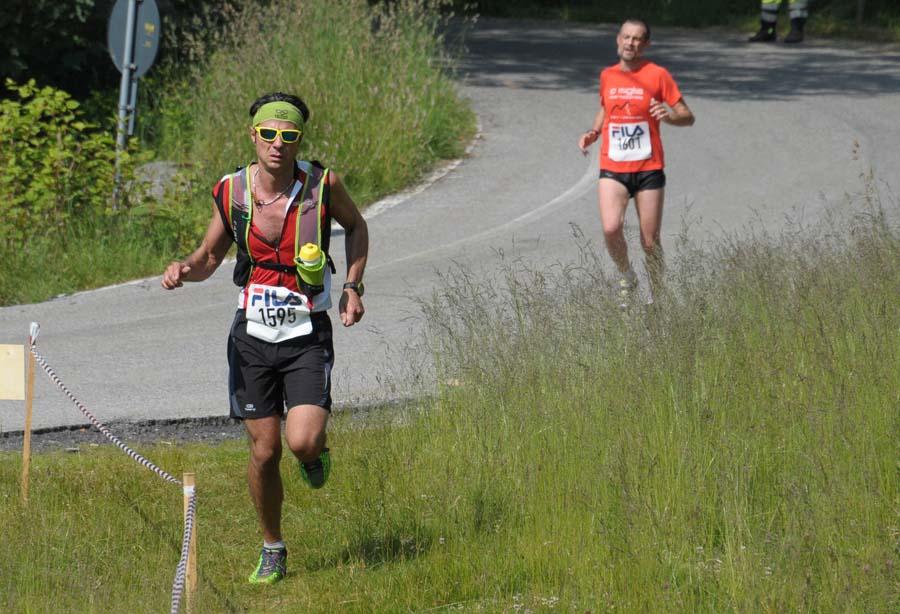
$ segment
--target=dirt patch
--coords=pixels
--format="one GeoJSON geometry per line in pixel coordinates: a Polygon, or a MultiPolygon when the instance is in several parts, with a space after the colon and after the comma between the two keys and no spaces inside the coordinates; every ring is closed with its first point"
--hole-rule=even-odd
{"type": "MultiPolygon", "coordinates": [[[[221,417],[210,417],[174,420],[135,422],[111,422],[106,425],[112,433],[127,445],[138,444],[175,443],[197,443],[216,444],[221,442],[241,439],[245,438],[245,430],[239,421],[221,417]]],[[[83,447],[114,444],[97,429],[90,425],[36,430],[32,433],[31,443],[33,452],[43,452],[59,450],[76,451],[83,447]]],[[[0,433],[0,451],[16,451],[22,449],[24,438],[23,431],[0,433]]]]}
{"type": "MultiPolygon", "coordinates": [[[[143,421],[113,421],[105,424],[110,432],[130,447],[134,444],[170,444],[199,443],[215,445],[222,442],[245,439],[245,430],[241,422],[227,417],[214,416],[210,417],[143,421]]],[[[342,428],[358,429],[389,424],[402,424],[421,411],[427,397],[390,400],[370,405],[358,405],[351,407],[335,407],[334,411],[349,417],[342,428]]],[[[83,447],[102,445],[115,445],[94,426],[85,425],[39,429],[32,431],[31,446],[34,453],[64,450],[76,452],[83,447]]],[[[24,431],[0,432],[0,451],[19,451],[23,448],[24,431]]]]}

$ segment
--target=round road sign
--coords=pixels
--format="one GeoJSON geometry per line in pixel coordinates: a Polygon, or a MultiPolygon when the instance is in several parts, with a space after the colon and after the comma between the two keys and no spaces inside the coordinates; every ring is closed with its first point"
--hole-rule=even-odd
{"type": "MultiPolygon", "coordinates": [[[[155,0],[137,0],[134,40],[134,61],[135,67],[132,78],[140,78],[150,67],[154,61],[158,50],[161,31],[161,25],[159,11],[155,0]]],[[[110,15],[108,29],[108,46],[113,62],[119,71],[123,72],[126,35],[128,3],[133,0],[117,0],[110,15]]]]}

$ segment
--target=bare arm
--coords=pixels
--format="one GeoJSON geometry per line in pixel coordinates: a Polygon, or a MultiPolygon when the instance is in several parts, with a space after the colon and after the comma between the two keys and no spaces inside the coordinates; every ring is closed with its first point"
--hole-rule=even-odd
{"type": "Polygon", "coordinates": [[[690,126],[694,124],[695,118],[692,112],[681,97],[669,110],[663,103],[653,100],[651,105],[650,112],[653,117],[662,122],[675,126],[690,126]]]}
{"type": "MultiPolygon", "coordinates": [[[[345,245],[348,270],[346,280],[350,282],[361,282],[367,261],[368,247],[368,233],[367,224],[337,175],[329,172],[331,216],[345,229],[345,245]]],[[[356,292],[349,289],[343,291],[338,305],[343,326],[351,326],[360,321],[365,312],[360,295],[356,292]]]]}
{"type": "Polygon", "coordinates": [[[232,242],[215,207],[205,236],[199,247],[183,261],[174,261],[170,263],[164,272],[161,284],[163,288],[171,290],[182,286],[185,281],[195,282],[205,280],[216,270],[223,260],[232,242]]]}
{"type": "Polygon", "coordinates": [[[599,139],[600,135],[600,131],[602,127],[605,114],[601,104],[590,129],[581,135],[579,139],[578,145],[583,154],[587,155],[587,148],[599,139]]]}

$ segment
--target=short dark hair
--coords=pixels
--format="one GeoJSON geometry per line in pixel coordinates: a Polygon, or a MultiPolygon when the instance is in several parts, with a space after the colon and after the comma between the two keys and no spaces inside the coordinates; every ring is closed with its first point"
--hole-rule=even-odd
{"type": "Polygon", "coordinates": [[[260,107],[270,102],[283,101],[297,107],[301,114],[305,123],[309,120],[310,113],[309,109],[302,99],[294,95],[281,92],[274,92],[272,93],[264,94],[254,101],[250,108],[249,113],[251,120],[256,114],[260,107]]]}
{"type": "Polygon", "coordinates": [[[620,27],[620,31],[622,26],[629,23],[643,26],[645,30],[646,34],[645,39],[649,41],[651,36],[651,30],[649,25],[647,21],[643,19],[635,17],[625,19],[620,27]]]}

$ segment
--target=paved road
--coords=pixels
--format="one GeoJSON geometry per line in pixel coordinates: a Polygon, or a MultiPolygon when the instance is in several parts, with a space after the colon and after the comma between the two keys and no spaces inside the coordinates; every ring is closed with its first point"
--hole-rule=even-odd
{"type": "MultiPolygon", "coordinates": [[[[527,259],[548,253],[563,262],[574,255],[570,223],[597,237],[600,229],[595,200],[595,157],[584,158],[575,147],[576,138],[589,124],[596,108],[597,69],[614,61],[613,28],[525,22],[482,21],[468,39],[469,53],[462,64],[463,91],[480,117],[482,134],[466,160],[432,186],[369,219],[372,244],[367,278],[367,316],[361,326],[336,332],[335,401],[343,406],[390,397],[408,389],[408,379],[425,360],[418,350],[404,350],[404,344],[422,325],[416,300],[429,296],[438,282],[436,272],[447,270],[451,264],[496,267],[498,249],[527,259]]],[[[693,129],[664,128],[669,180],[663,241],[670,241],[689,212],[691,235],[698,241],[751,225],[777,230],[793,207],[802,207],[807,220],[863,189],[859,175],[873,169],[883,195],[900,193],[900,120],[900,48],[814,41],[796,47],[744,45],[743,35],[658,29],[649,55],[670,68],[698,119],[693,129]]],[[[43,325],[38,347],[68,386],[102,420],[199,417],[226,413],[224,341],[237,295],[227,266],[208,281],[173,292],[162,291],[156,278],[30,305],[0,309],[0,343],[21,343],[32,319],[43,325]]],[[[36,428],[85,422],[45,376],[37,379],[34,424],[36,428]]],[[[23,429],[22,402],[0,401],[0,432],[23,429]]]]}

